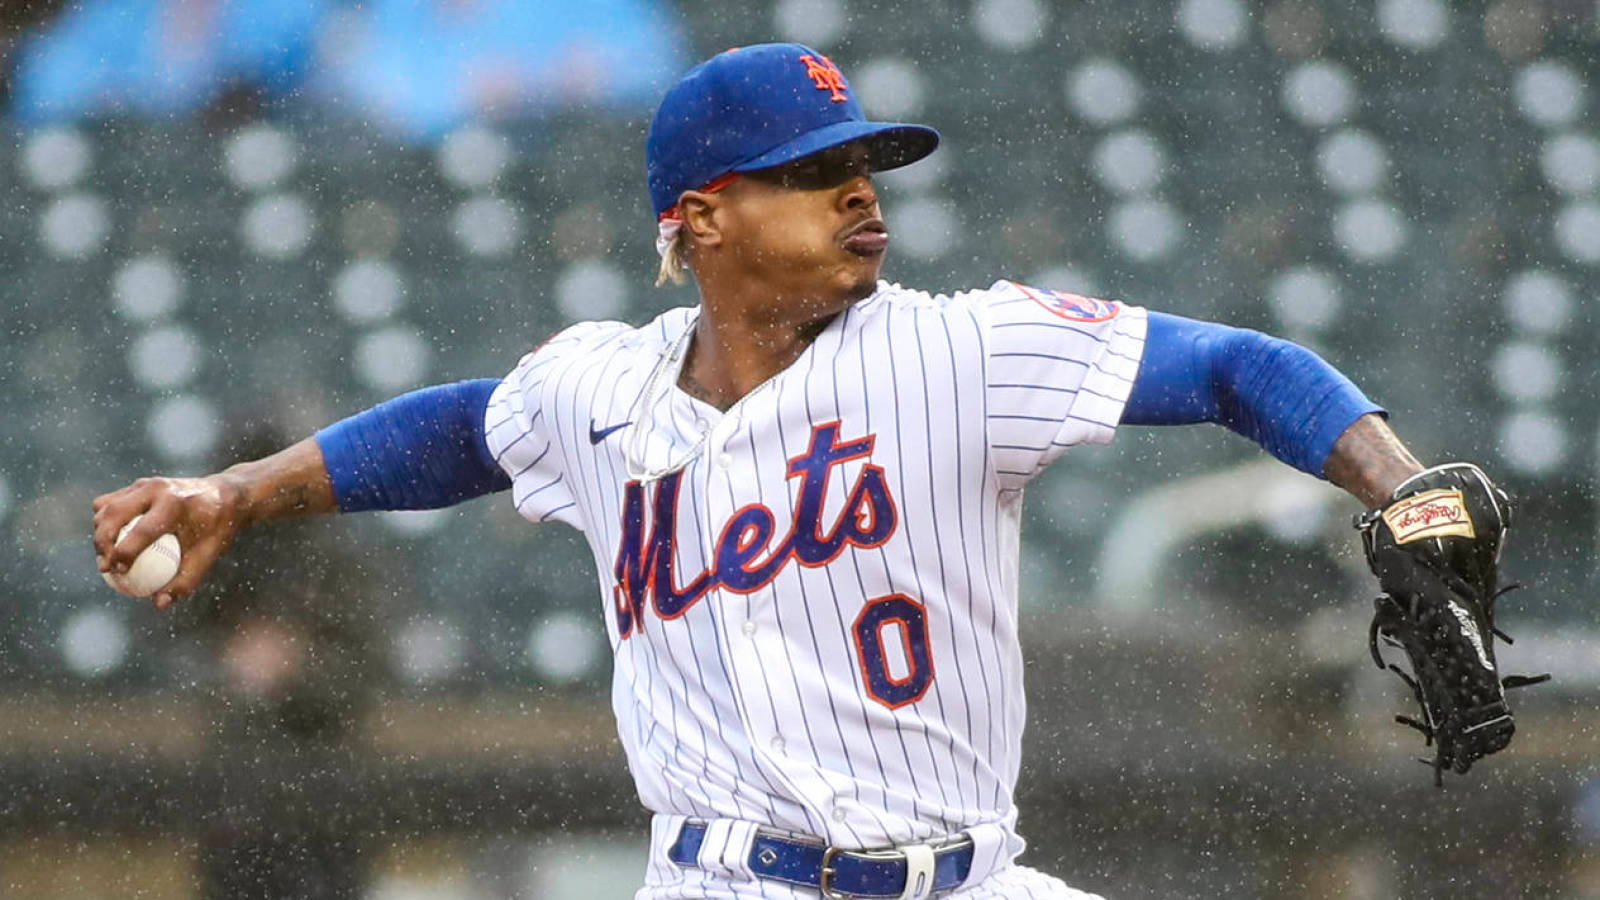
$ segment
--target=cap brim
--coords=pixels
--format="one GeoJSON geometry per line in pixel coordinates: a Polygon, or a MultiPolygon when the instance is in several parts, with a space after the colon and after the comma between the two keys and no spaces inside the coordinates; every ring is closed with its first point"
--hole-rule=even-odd
{"type": "Polygon", "coordinates": [[[747,172],[775,167],[833,147],[863,139],[867,141],[870,167],[874,172],[897,168],[917,161],[932,153],[938,146],[940,137],[937,131],[929,127],[911,124],[846,121],[818,128],[736,166],[730,171],[747,172]]]}

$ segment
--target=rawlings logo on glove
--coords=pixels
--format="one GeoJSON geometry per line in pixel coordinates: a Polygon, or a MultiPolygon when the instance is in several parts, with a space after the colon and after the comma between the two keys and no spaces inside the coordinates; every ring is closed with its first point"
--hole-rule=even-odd
{"type": "Polygon", "coordinates": [[[1441,784],[1444,769],[1465,773],[1475,761],[1508,745],[1515,729],[1504,691],[1548,680],[1549,675],[1499,677],[1493,650],[1493,637],[1512,642],[1493,622],[1493,602],[1508,589],[1498,589],[1498,563],[1511,512],[1509,500],[1475,465],[1456,463],[1427,469],[1399,485],[1389,506],[1356,517],[1367,559],[1384,592],[1375,601],[1376,611],[1368,637],[1374,663],[1395,672],[1415,693],[1423,718],[1397,716],[1396,721],[1419,730],[1436,751],[1433,761],[1436,784],[1441,784]],[[1411,674],[1383,660],[1379,642],[1404,650],[1411,664],[1411,674]]]}
{"type": "Polygon", "coordinates": [[[1456,535],[1471,538],[1475,536],[1471,519],[1465,508],[1465,503],[1460,489],[1426,491],[1396,502],[1381,513],[1399,545],[1426,538],[1456,535]]]}

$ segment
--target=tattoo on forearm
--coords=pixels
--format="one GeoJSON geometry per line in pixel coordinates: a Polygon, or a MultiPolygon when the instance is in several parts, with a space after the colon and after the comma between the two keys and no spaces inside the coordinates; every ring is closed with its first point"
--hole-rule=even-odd
{"type": "Polygon", "coordinates": [[[1349,491],[1371,508],[1385,504],[1394,488],[1406,478],[1424,468],[1382,420],[1374,416],[1367,416],[1357,421],[1338,440],[1324,467],[1324,473],[1331,482],[1349,491]]]}

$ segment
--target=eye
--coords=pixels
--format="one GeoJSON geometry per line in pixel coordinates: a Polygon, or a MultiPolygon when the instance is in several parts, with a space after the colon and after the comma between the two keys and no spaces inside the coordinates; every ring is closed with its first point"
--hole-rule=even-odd
{"type": "Polygon", "coordinates": [[[783,184],[787,187],[794,188],[807,188],[815,186],[821,179],[821,166],[819,161],[815,159],[806,159],[797,162],[783,169],[780,176],[783,184]]]}

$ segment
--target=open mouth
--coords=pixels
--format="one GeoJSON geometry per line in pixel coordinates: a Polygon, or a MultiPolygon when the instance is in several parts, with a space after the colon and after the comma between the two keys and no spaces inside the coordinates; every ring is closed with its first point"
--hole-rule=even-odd
{"type": "Polygon", "coordinates": [[[884,222],[876,217],[859,223],[846,232],[841,241],[843,247],[849,252],[862,256],[875,256],[883,254],[886,250],[889,242],[889,233],[884,222]]]}

